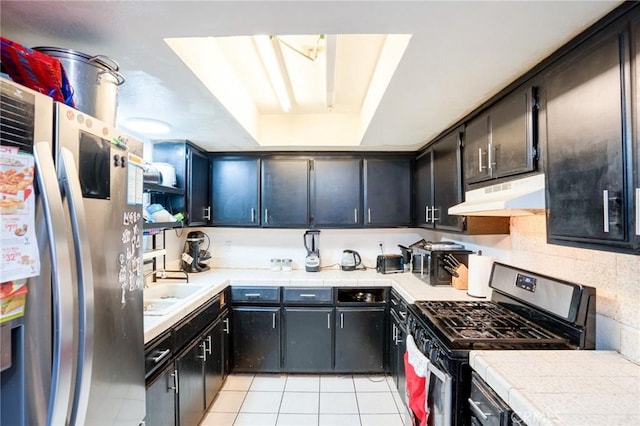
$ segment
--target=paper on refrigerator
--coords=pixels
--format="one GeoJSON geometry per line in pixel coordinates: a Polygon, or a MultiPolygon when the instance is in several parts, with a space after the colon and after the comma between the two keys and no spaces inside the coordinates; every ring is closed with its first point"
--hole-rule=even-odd
{"type": "Polygon", "coordinates": [[[19,153],[16,147],[0,146],[0,256],[2,261],[0,265],[0,283],[40,275],[40,264],[38,247],[35,232],[34,157],[29,154],[19,153]]]}

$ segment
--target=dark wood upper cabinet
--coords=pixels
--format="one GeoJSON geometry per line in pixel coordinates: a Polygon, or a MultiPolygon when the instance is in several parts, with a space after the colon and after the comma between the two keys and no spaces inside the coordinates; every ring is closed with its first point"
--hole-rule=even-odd
{"type": "Polygon", "coordinates": [[[208,224],[211,213],[209,198],[210,167],[208,155],[188,141],[184,140],[157,141],[153,146],[153,161],[167,163],[174,166],[176,174],[176,187],[184,189],[184,194],[171,196],[166,208],[173,213],[182,212],[185,217],[185,225],[190,226],[200,226],[208,224]]]}
{"type": "Polygon", "coordinates": [[[361,192],[362,160],[351,158],[331,158],[323,159],[317,158],[312,161],[311,199],[312,219],[312,226],[325,227],[330,226],[349,227],[362,225],[362,199],[361,192]]]}
{"type": "Polygon", "coordinates": [[[464,162],[465,182],[468,185],[533,171],[537,168],[537,112],[538,108],[537,89],[532,87],[518,89],[496,103],[485,112],[467,123],[465,131],[465,158],[464,162]]]}
{"type": "Polygon", "coordinates": [[[458,129],[445,137],[433,145],[432,149],[433,153],[433,166],[434,186],[433,191],[434,197],[431,217],[436,229],[459,231],[463,231],[463,218],[460,216],[448,214],[448,208],[461,202],[463,198],[462,189],[461,163],[462,129],[458,129]]]}
{"type": "Polygon", "coordinates": [[[242,157],[232,156],[230,157],[214,157],[211,161],[212,172],[211,177],[211,196],[212,202],[211,221],[212,225],[229,226],[260,226],[260,159],[253,157],[242,157]]]}
{"type": "Polygon", "coordinates": [[[633,157],[637,157],[637,152],[631,155],[634,145],[631,136],[630,36],[625,25],[594,37],[558,62],[545,76],[547,132],[547,147],[546,151],[547,179],[548,241],[578,245],[592,244],[595,249],[601,244],[623,248],[638,247],[633,226],[633,157]]]}
{"type": "Polygon", "coordinates": [[[640,248],[640,17],[637,17],[631,24],[632,60],[634,65],[632,68],[633,75],[632,80],[633,105],[632,109],[633,121],[631,143],[631,153],[630,158],[632,162],[632,191],[633,207],[631,211],[631,222],[630,231],[633,247],[640,248]]]}
{"type": "Polygon", "coordinates": [[[364,163],[364,204],[365,226],[407,226],[411,224],[412,215],[411,210],[412,160],[408,158],[365,158],[364,163]]]}
{"type": "Polygon", "coordinates": [[[262,166],[262,188],[261,192],[262,208],[262,227],[305,227],[309,225],[309,159],[286,158],[270,159],[263,159],[262,166]]]}

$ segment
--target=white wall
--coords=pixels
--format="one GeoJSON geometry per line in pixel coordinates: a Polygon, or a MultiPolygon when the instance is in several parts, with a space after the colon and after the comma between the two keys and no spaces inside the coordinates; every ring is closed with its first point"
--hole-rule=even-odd
{"type": "MultiPolygon", "coordinates": [[[[383,241],[385,253],[399,253],[398,244],[408,245],[422,238],[433,241],[446,240],[461,242],[468,248],[496,258],[501,262],[580,284],[597,287],[597,348],[617,350],[636,362],[640,362],[640,256],[573,248],[547,244],[545,215],[511,218],[511,235],[471,236],[439,233],[421,229],[386,229],[322,230],[320,234],[320,251],[323,267],[340,263],[342,249],[353,249],[359,251],[366,266],[375,267],[375,260],[380,251],[378,242],[383,241]]],[[[222,268],[268,268],[270,258],[292,258],[296,269],[303,269],[306,252],[303,245],[304,230],[276,229],[202,228],[211,238],[212,266],[222,268]]],[[[171,266],[176,266],[187,234],[191,229],[185,229],[179,238],[173,231],[167,231],[168,258],[171,266]]]]}

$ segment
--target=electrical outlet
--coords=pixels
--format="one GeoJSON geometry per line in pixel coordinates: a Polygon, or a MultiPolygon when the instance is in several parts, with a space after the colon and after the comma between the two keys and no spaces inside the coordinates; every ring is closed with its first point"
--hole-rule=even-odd
{"type": "Polygon", "coordinates": [[[228,254],[231,253],[231,241],[225,241],[224,246],[224,252],[228,254]]]}

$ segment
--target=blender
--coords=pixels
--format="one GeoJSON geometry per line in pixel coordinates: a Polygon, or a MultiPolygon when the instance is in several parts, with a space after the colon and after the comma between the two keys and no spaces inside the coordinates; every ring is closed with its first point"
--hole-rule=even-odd
{"type": "Polygon", "coordinates": [[[305,259],[305,268],[306,272],[318,272],[320,269],[319,244],[319,238],[320,230],[307,230],[304,235],[304,244],[307,251],[307,255],[305,259]]]}

